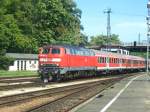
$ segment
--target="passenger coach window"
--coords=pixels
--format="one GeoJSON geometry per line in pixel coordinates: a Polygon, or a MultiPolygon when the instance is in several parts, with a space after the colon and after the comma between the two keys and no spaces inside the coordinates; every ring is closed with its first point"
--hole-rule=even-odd
{"type": "Polygon", "coordinates": [[[60,54],[60,49],[58,48],[52,48],[52,49],[51,53],[54,54],[60,54]]]}

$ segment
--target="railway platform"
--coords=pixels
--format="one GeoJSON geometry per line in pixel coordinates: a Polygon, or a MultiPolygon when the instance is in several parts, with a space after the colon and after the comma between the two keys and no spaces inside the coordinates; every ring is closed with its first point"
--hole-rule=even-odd
{"type": "Polygon", "coordinates": [[[150,112],[150,76],[148,76],[145,74],[143,75],[135,76],[127,78],[114,85],[93,98],[89,100],[83,104],[72,110],[72,112],[150,112]]]}

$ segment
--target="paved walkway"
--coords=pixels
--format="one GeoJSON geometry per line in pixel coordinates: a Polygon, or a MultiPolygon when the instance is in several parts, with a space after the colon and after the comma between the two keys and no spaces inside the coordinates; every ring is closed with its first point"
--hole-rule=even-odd
{"type": "Polygon", "coordinates": [[[136,76],[128,78],[123,80],[119,83],[115,84],[113,87],[109,88],[103,92],[98,96],[88,103],[77,109],[75,112],[150,112],[150,81],[147,79],[150,79],[150,77],[146,75],[141,75],[143,76],[136,76]]]}

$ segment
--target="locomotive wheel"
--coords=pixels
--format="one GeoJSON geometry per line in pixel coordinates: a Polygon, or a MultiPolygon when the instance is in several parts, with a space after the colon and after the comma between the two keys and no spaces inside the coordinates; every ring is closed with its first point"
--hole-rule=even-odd
{"type": "Polygon", "coordinates": [[[47,74],[43,74],[41,75],[41,79],[42,79],[44,83],[48,83],[49,81],[49,75],[47,74]]]}
{"type": "Polygon", "coordinates": [[[61,82],[63,78],[61,74],[56,74],[56,80],[57,82],[61,82]]]}
{"type": "Polygon", "coordinates": [[[44,83],[48,83],[48,79],[46,78],[44,78],[43,81],[44,83]]]}

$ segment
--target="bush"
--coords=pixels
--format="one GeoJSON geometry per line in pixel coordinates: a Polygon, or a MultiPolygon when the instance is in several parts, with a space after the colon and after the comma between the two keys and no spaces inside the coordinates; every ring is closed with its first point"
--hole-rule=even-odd
{"type": "Polygon", "coordinates": [[[0,56],[0,70],[8,70],[9,66],[12,65],[13,65],[14,59],[6,56],[0,56]]]}

